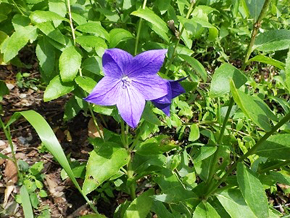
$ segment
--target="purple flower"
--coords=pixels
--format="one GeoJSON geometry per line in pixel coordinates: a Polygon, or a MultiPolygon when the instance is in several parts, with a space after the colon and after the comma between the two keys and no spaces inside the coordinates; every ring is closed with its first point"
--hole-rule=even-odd
{"type": "Polygon", "coordinates": [[[185,91],[181,85],[178,83],[181,81],[187,78],[185,77],[175,81],[169,80],[167,80],[168,92],[168,94],[158,99],[154,100],[152,100],[152,102],[156,107],[160,109],[168,116],[170,115],[170,107],[172,99],[180,95],[181,94],[185,93],[185,91]]]}
{"type": "Polygon", "coordinates": [[[116,105],[121,116],[126,123],[133,128],[137,127],[139,121],[141,117],[145,104],[145,100],[151,100],[158,99],[164,96],[168,95],[169,88],[166,80],[163,79],[156,74],[160,69],[163,63],[167,50],[163,49],[159,50],[152,50],[144,52],[134,57],[130,54],[120,49],[115,48],[106,50],[102,58],[104,75],[105,75],[97,84],[93,90],[85,100],[95,104],[107,106],[116,105]]]}

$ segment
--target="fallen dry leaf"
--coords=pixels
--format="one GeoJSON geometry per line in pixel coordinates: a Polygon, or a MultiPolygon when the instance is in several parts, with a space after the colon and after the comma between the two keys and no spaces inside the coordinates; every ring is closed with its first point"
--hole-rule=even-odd
{"type": "Polygon", "coordinates": [[[17,168],[13,161],[9,160],[6,160],[6,165],[4,174],[6,178],[7,183],[8,182],[10,181],[14,184],[16,183],[18,179],[17,172],[17,168]]]}

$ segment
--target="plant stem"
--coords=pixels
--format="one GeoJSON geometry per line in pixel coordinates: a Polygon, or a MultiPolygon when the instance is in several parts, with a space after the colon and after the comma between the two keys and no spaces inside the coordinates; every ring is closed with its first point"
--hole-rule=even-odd
{"type": "Polygon", "coordinates": [[[102,139],[104,140],[104,138],[103,134],[100,129],[95,116],[91,106],[89,103],[89,108],[91,115],[93,119],[93,121],[97,129],[97,131],[102,139]]]}
{"type": "MultiPolygon", "coordinates": [[[[139,24],[138,26],[136,38],[135,45],[134,55],[137,55],[138,47],[139,40],[140,36],[141,29],[143,20],[144,19],[140,18],[139,24]]],[[[147,2],[147,0],[144,0],[143,4],[142,9],[145,9],[147,2]]]]}
{"type": "Polygon", "coordinates": [[[256,22],[254,23],[250,42],[247,48],[247,51],[244,60],[242,68],[242,70],[244,70],[246,66],[250,56],[253,50],[253,48],[256,36],[261,25],[262,20],[265,16],[269,5],[271,1],[272,0],[265,0],[263,7],[258,18],[256,22]]]}
{"type": "Polygon", "coordinates": [[[275,132],[283,125],[288,121],[290,120],[290,113],[289,113],[272,128],[270,132],[268,132],[252,147],[247,153],[242,156],[235,162],[221,179],[206,193],[205,197],[206,199],[218,188],[221,183],[225,181],[228,176],[236,167],[238,163],[243,161],[244,160],[249,156],[255,153],[259,146],[264,142],[275,132]]]}
{"type": "Polygon", "coordinates": [[[75,34],[75,30],[73,24],[71,11],[70,0],[68,0],[66,1],[67,5],[68,12],[69,18],[69,23],[71,28],[73,41],[74,45],[76,44],[75,38],[76,40],[75,34]]]}
{"type": "MultiPolygon", "coordinates": [[[[172,64],[175,57],[178,45],[181,39],[182,34],[185,28],[183,27],[185,26],[182,26],[178,37],[176,43],[175,43],[173,52],[168,64],[167,67],[165,74],[166,75],[168,74],[170,67],[172,64]]],[[[195,1],[191,1],[190,7],[186,16],[186,19],[188,19],[194,8],[195,1]]]]}
{"type": "Polygon", "coordinates": [[[289,165],[290,164],[290,160],[286,160],[288,161],[284,161],[273,165],[259,171],[258,171],[260,174],[265,173],[271,170],[277,169],[283,166],[289,165]]]}
{"type": "Polygon", "coordinates": [[[212,187],[214,183],[213,178],[216,172],[216,165],[218,161],[218,154],[220,150],[220,144],[222,140],[226,127],[230,113],[234,104],[234,101],[232,97],[231,96],[230,100],[226,115],[224,119],[223,123],[216,146],[217,146],[217,149],[214,154],[213,158],[212,165],[209,172],[208,182],[207,183],[209,188],[208,190],[212,187]]]}
{"type": "Polygon", "coordinates": [[[11,149],[12,157],[12,159],[17,170],[17,174],[20,181],[22,181],[22,174],[21,174],[18,166],[17,161],[15,154],[14,148],[12,140],[10,133],[10,129],[9,126],[5,128],[5,126],[2,120],[3,119],[0,119],[0,123],[4,132],[5,135],[8,141],[9,145],[11,149]]]}
{"type": "Polygon", "coordinates": [[[130,188],[130,192],[131,200],[134,200],[136,197],[135,186],[134,175],[134,171],[132,170],[133,154],[131,150],[129,150],[130,159],[127,166],[128,170],[127,171],[128,181],[130,188]]]}

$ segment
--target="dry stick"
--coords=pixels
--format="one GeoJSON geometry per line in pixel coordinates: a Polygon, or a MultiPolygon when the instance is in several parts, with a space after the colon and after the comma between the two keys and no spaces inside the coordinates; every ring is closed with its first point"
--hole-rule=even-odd
{"type": "Polygon", "coordinates": [[[290,113],[288,113],[285,117],[274,126],[271,131],[266,133],[249,151],[238,159],[230,168],[226,173],[214,186],[211,190],[209,190],[205,196],[205,200],[206,199],[213,193],[214,193],[221,183],[225,181],[227,177],[236,167],[238,163],[243,161],[244,160],[249,156],[255,153],[259,146],[264,142],[275,132],[283,125],[288,121],[290,120],[290,113]]]}

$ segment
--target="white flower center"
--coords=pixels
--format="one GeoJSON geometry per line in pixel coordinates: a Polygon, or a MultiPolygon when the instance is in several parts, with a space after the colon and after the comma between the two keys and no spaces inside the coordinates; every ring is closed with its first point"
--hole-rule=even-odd
{"type": "Polygon", "coordinates": [[[132,81],[128,76],[123,76],[121,80],[122,82],[122,88],[124,89],[128,87],[128,85],[129,87],[132,81]]]}

